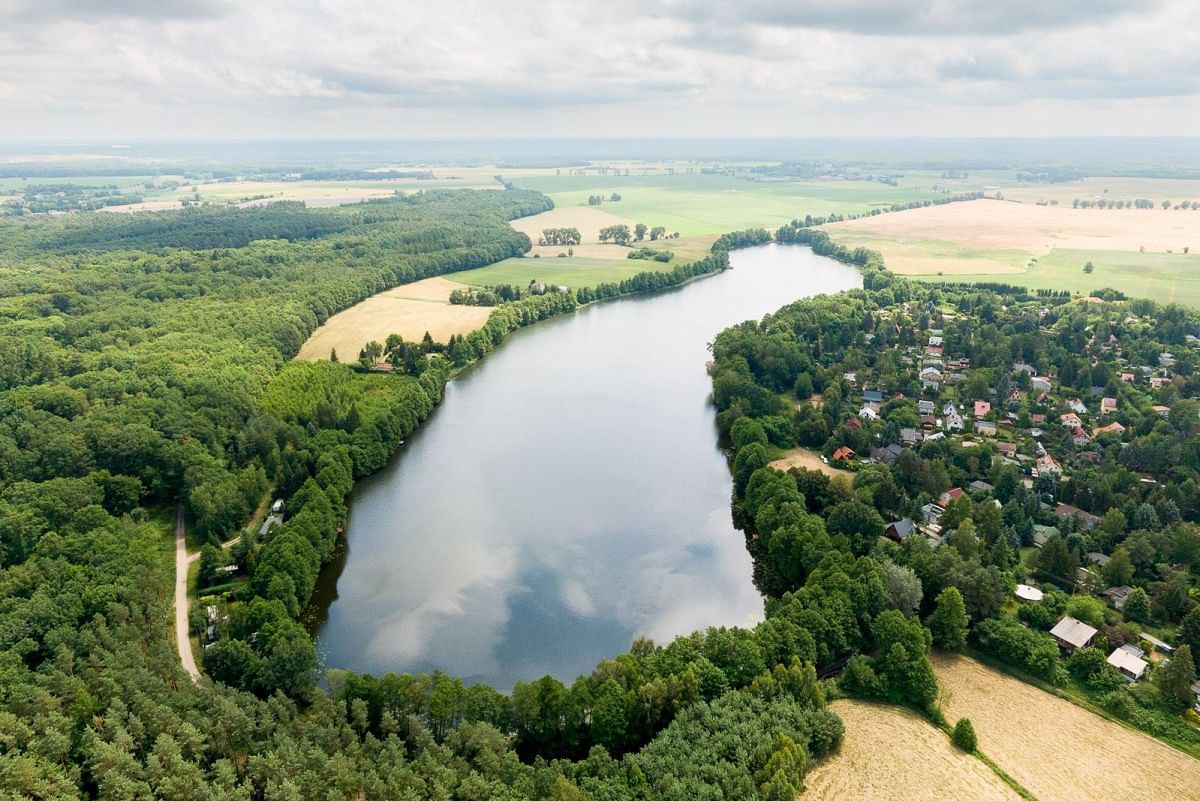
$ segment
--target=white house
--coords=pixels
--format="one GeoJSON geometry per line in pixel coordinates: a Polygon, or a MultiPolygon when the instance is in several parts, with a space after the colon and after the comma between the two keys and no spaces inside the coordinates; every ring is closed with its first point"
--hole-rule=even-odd
{"type": "Polygon", "coordinates": [[[1107,662],[1118,670],[1126,680],[1131,682],[1139,680],[1145,673],[1149,665],[1142,657],[1144,652],[1135,646],[1126,644],[1117,648],[1107,657],[1107,662]]]}

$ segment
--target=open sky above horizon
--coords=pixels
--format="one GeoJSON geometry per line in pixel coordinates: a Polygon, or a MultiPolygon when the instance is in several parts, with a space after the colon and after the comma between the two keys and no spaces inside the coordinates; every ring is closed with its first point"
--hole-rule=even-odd
{"type": "Polygon", "coordinates": [[[1147,0],[1140,4],[1107,0],[932,0],[910,3],[869,0],[724,3],[707,0],[447,2],[415,6],[371,0],[303,0],[239,3],[234,0],[9,0],[0,10],[0,137],[13,139],[342,137],[871,136],[1177,136],[1200,131],[1200,11],[1195,0],[1147,0]]]}

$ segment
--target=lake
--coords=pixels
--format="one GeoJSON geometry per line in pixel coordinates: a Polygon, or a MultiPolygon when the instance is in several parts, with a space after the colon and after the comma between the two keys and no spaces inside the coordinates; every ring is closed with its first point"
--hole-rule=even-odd
{"type": "Polygon", "coordinates": [[[710,626],[752,625],[763,618],[763,603],[751,580],[751,559],[730,517],[731,476],[719,447],[707,373],[708,345],[721,329],[746,319],[757,319],[794,299],[862,286],[858,271],[799,246],[766,245],[731,253],[733,269],[660,294],[597,304],[516,332],[471,370],[448,384],[444,402],[384,470],[358,484],[352,497],[344,551],[323,572],[309,616],[322,665],[372,673],[441,671],[508,691],[515,683],[551,674],[568,684],[601,660],[623,652],[638,635],[660,642],[710,626]]]}

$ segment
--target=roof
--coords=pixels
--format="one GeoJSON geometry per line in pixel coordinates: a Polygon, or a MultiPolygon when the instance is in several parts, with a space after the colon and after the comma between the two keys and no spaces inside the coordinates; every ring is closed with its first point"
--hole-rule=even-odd
{"type": "Polygon", "coordinates": [[[1054,637],[1075,647],[1085,647],[1097,633],[1097,629],[1070,616],[1065,616],[1048,632],[1054,637]]]}
{"type": "Polygon", "coordinates": [[[1014,593],[1019,599],[1027,601],[1037,602],[1043,600],[1044,594],[1040,589],[1024,584],[1018,584],[1015,589],[1014,593]]]}
{"type": "Polygon", "coordinates": [[[902,540],[915,530],[915,523],[909,517],[889,523],[885,529],[890,535],[893,531],[896,538],[902,540]]]}
{"type": "Polygon", "coordinates": [[[974,412],[975,416],[981,416],[985,415],[990,411],[991,407],[990,403],[986,401],[978,400],[974,404],[974,412]]]}
{"type": "Polygon", "coordinates": [[[1087,557],[1088,561],[1101,566],[1106,565],[1112,558],[1100,552],[1088,552],[1087,557]]]}
{"type": "Polygon", "coordinates": [[[868,401],[881,402],[883,398],[882,391],[872,390],[870,391],[864,391],[863,396],[864,400],[868,401]]]}
{"type": "Polygon", "coordinates": [[[850,448],[846,446],[842,446],[834,451],[832,457],[836,461],[843,460],[854,456],[855,452],[850,448]]]}
{"type": "Polygon", "coordinates": [[[1124,648],[1116,648],[1108,657],[1107,662],[1111,665],[1134,676],[1134,678],[1140,678],[1148,666],[1147,662],[1124,648]]]}
{"type": "Polygon", "coordinates": [[[993,485],[987,482],[975,480],[968,485],[970,489],[978,491],[990,492],[994,489],[993,485]]]}

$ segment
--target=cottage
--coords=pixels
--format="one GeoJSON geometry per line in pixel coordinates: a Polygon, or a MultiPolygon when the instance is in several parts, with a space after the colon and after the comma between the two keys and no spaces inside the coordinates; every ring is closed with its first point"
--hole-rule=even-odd
{"type": "Polygon", "coordinates": [[[947,401],[942,408],[943,415],[948,415],[956,413],[956,409],[955,405],[953,401],[947,401]]]}
{"type": "Polygon", "coordinates": [[[928,345],[933,346],[943,346],[943,340],[941,336],[931,335],[928,341],[928,345]]]}
{"type": "Polygon", "coordinates": [[[843,378],[846,382],[852,386],[856,385],[857,381],[857,376],[855,372],[852,371],[843,373],[843,378]]]}
{"type": "Polygon", "coordinates": [[[1044,414],[1038,413],[1034,413],[1029,416],[1032,423],[1039,424],[1045,424],[1047,421],[1047,416],[1044,414]]]}
{"type": "Polygon", "coordinates": [[[1062,426],[1074,430],[1080,428],[1082,425],[1082,420],[1074,413],[1067,413],[1060,416],[1060,422],[1062,426]]]}
{"type": "Polygon", "coordinates": [[[1128,597],[1133,588],[1127,585],[1122,586],[1112,587],[1104,591],[1103,594],[1114,608],[1118,610],[1122,610],[1128,597]]]}
{"type": "Polygon", "coordinates": [[[374,364],[370,369],[375,372],[390,372],[395,370],[395,366],[385,361],[381,361],[374,364]]]}
{"type": "Polygon", "coordinates": [[[1142,678],[1148,668],[1148,664],[1142,657],[1144,652],[1135,646],[1127,644],[1114,649],[1107,659],[1108,664],[1116,668],[1127,681],[1133,682],[1142,678]]]}
{"type": "Polygon", "coordinates": [[[936,419],[931,415],[921,415],[920,420],[923,429],[933,429],[936,425],[936,419]]]}
{"type": "Polygon", "coordinates": [[[1010,458],[1016,455],[1017,447],[1014,443],[1001,442],[997,444],[997,448],[1001,455],[1010,458]]]}
{"type": "Polygon", "coordinates": [[[955,411],[951,411],[945,418],[945,429],[952,431],[960,431],[964,430],[965,425],[963,417],[955,411]]]}
{"type": "Polygon", "coordinates": [[[935,410],[935,406],[933,402],[928,400],[919,400],[917,406],[918,414],[925,415],[932,415],[935,410]]]}
{"type": "Polygon", "coordinates": [[[1133,373],[1127,372],[1122,372],[1120,375],[1121,382],[1130,383],[1134,382],[1135,378],[1133,373]]]}
{"type": "Polygon", "coordinates": [[[920,371],[919,376],[924,388],[934,390],[940,389],[940,385],[944,379],[942,372],[933,367],[926,367],[920,371]]]}
{"type": "Polygon", "coordinates": [[[1032,376],[1037,372],[1033,366],[1025,363],[1018,362],[1013,365],[1014,372],[1024,372],[1032,376]]]}
{"type": "Polygon", "coordinates": [[[1067,402],[1067,406],[1074,412],[1079,415],[1083,415],[1087,414],[1087,407],[1079,398],[1072,398],[1067,402]]]}
{"type": "Polygon", "coordinates": [[[885,536],[897,542],[901,542],[907,537],[916,531],[916,525],[910,518],[905,518],[889,523],[885,529],[885,536]]]}
{"type": "Polygon", "coordinates": [[[1052,391],[1052,383],[1048,378],[1036,376],[1031,379],[1030,385],[1032,390],[1044,393],[1052,391]]]}
{"type": "Polygon", "coordinates": [[[1169,655],[1174,652],[1174,647],[1163,641],[1143,631],[1138,633],[1139,639],[1144,640],[1150,643],[1156,651],[1169,655]]]}
{"type": "Polygon", "coordinates": [[[842,446],[835,450],[832,455],[833,461],[847,461],[851,459],[855,456],[855,452],[850,448],[846,446],[842,446]]]}
{"type": "Polygon", "coordinates": [[[990,421],[982,420],[977,419],[974,424],[974,430],[982,436],[995,437],[997,432],[996,424],[990,421]]]}
{"type": "Polygon", "coordinates": [[[1039,589],[1029,585],[1023,584],[1017,584],[1014,594],[1020,601],[1033,602],[1039,602],[1044,598],[1044,593],[1039,589]]]}
{"type": "Polygon", "coordinates": [[[1169,379],[1161,376],[1150,376],[1149,383],[1153,389],[1161,389],[1165,384],[1169,383],[1169,379]]]}
{"type": "Polygon", "coordinates": [[[879,419],[878,409],[871,404],[865,404],[858,412],[857,415],[862,421],[875,421],[879,419]]]}
{"type": "Polygon", "coordinates": [[[994,486],[987,482],[979,480],[974,480],[968,485],[969,489],[976,492],[989,493],[994,490],[994,486]]]}
{"type": "Polygon", "coordinates": [[[905,445],[914,445],[922,441],[924,435],[919,430],[911,428],[902,428],[900,432],[901,442],[905,445]]]}
{"type": "Polygon", "coordinates": [[[847,421],[847,425],[851,430],[857,431],[861,429],[863,425],[863,422],[861,418],[857,416],[851,418],[847,421]]]}
{"type": "Polygon", "coordinates": [[[1050,473],[1062,474],[1062,470],[1061,466],[1051,454],[1046,454],[1037,458],[1035,465],[1039,475],[1050,473]]]}
{"type": "Polygon", "coordinates": [[[1170,368],[1174,366],[1176,362],[1176,360],[1173,354],[1169,352],[1163,352],[1159,354],[1158,360],[1161,367],[1170,368]]]}
{"type": "Polygon", "coordinates": [[[922,513],[924,521],[928,525],[938,524],[944,509],[935,503],[928,503],[922,507],[922,513]]]}
{"type": "Polygon", "coordinates": [[[872,448],[869,453],[872,460],[885,465],[890,465],[895,462],[902,451],[901,446],[893,443],[884,448],[872,448]]]}
{"type": "Polygon", "coordinates": [[[1072,442],[1077,447],[1084,447],[1091,444],[1091,439],[1087,434],[1082,427],[1077,427],[1072,433],[1072,442]]]}
{"type": "Polygon", "coordinates": [[[936,501],[936,504],[943,509],[947,507],[950,502],[962,496],[964,491],[960,488],[955,487],[942,493],[936,501]]]}
{"type": "Polygon", "coordinates": [[[1093,528],[1100,522],[1100,518],[1094,515],[1079,509],[1069,504],[1059,504],[1054,514],[1060,519],[1075,516],[1082,525],[1089,530],[1093,528]]]}
{"type": "Polygon", "coordinates": [[[883,400],[883,393],[878,390],[863,391],[864,402],[881,404],[883,400]]]}
{"type": "Polygon", "coordinates": [[[1114,413],[1117,411],[1117,399],[1109,397],[1105,397],[1101,399],[1100,408],[1100,412],[1102,416],[1114,413]]]}
{"type": "Polygon", "coordinates": [[[1120,434],[1124,432],[1125,428],[1122,424],[1114,420],[1113,422],[1105,426],[1094,428],[1092,432],[1093,436],[1097,436],[1108,433],[1115,433],[1120,434]]]}
{"type": "Polygon", "coordinates": [[[1162,405],[1156,405],[1151,408],[1158,415],[1165,418],[1169,416],[1170,411],[1170,407],[1162,405]]]}
{"type": "Polygon", "coordinates": [[[1101,552],[1088,552],[1086,555],[1089,562],[1102,567],[1108,563],[1111,559],[1111,557],[1101,552]]]}
{"type": "Polygon", "coordinates": [[[989,402],[980,400],[976,400],[974,403],[974,416],[977,418],[985,417],[991,410],[991,406],[989,402]]]}
{"type": "Polygon", "coordinates": [[[1067,653],[1072,653],[1075,649],[1088,647],[1098,633],[1097,629],[1070,616],[1064,616],[1049,632],[1059,645],[1060,649],[1067,653]]]}

